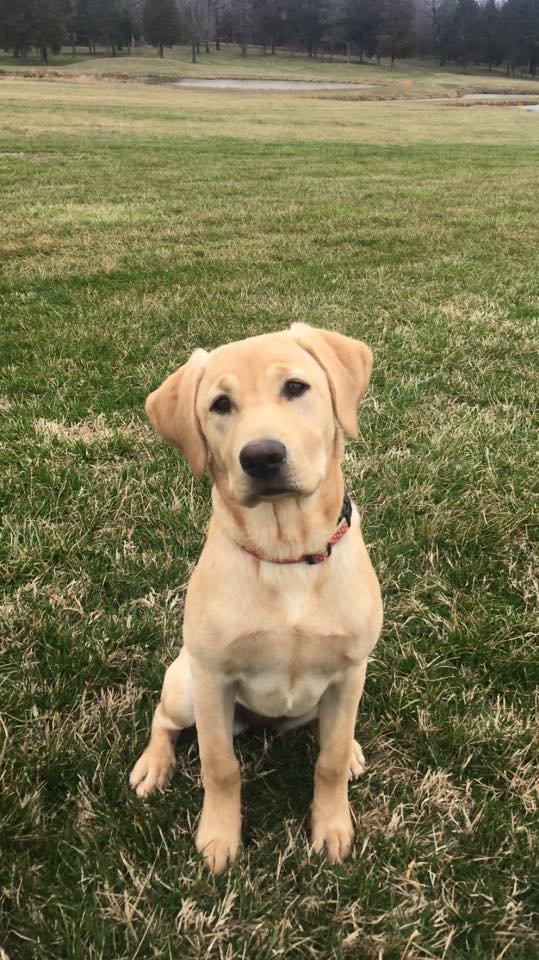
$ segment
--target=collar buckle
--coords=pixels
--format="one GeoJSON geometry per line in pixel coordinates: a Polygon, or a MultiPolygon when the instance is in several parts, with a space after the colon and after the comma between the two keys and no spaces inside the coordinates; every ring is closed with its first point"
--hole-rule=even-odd
{"type": "Polygon", "coordinates": [[[351,525],[352,513],[352,504],[348,493],[345,489],[342,506],[341,513],[337,522],[337,526],[344,519],[347,523],[348,527],[352,526],[351,525]]]}

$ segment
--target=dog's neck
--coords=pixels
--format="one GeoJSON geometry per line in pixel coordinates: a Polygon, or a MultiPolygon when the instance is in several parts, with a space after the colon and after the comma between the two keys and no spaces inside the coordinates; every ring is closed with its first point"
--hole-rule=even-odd
{"type": "Polygon", "coordinates": [[[343,501],[344,483],[340,462],[334,458],[319,488],[310,496],[289,496],[273,501],[262,501],[251,507],[242,506],[230,498],[215,483],[212,492],[214,511],[213,522],[218,523],[223,533],[235,543],[248,548],[271,560],[295,559],[304,555],[324,550],[335,529],[343,501]]]}

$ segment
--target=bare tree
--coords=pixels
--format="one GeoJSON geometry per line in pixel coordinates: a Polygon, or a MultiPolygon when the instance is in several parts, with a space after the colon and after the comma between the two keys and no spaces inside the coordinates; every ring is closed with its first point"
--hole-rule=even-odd
{"type": "Polygon", "coordinates": [[[205,40],[210,34],[211,14],[211,9],[209,0],[180,0],[180,13],[191,45],[192,59],[192,63],[197,63],[197,56],[200,46],[201,41],[205,40]]]}

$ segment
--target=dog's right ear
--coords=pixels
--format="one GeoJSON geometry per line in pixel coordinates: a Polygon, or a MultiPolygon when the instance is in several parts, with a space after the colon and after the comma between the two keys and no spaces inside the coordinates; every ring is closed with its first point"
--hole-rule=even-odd
{"type": "Polygon", "coordinates": [[[167,378],[162,385],[148,396],[145,407],[148,416],[155,428],[165,440],[181,450],[195,475],[200,479],[205,472],[207,461],[207,447],[196,412],[196,400],[198,389],[208,357],[207,352],[197,348],[185,365],[167,378]]]}
{"type": "Polygon", "coordinates": [[[335,332],[312,327],[303,323],[295,322],[290,329],[291,335],[298,344],[315,359],[325,372],[327,376],[336,418],[345,433],[354,438],[358,437],[357,418],[357,410],[361,399],[367,390],[372,367],[372,354],[367,345],[362,342],[335,332]]]}

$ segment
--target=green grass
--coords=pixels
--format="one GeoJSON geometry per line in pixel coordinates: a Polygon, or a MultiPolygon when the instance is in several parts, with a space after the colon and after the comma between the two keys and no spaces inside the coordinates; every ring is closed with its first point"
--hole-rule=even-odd
{"type": "Polygon", "coordinates": [[[335,958],[527,960],[538,957],[537,641],[533,631],[536,588],[533,560],[539,293],[537,253],[539,116],[516,109],[349,102],[178,91],[163,86],[4,80],[0,121],[2,378],[0,389],[4,588],[0,608],[3,756],[0,778],[3,834],[0,867],[3,960],[141,960],[145,958],[335,958]],[[180,458],[151,432],[143,413],[144,396],[193,349],[283,327],[300,319],[365,338],[375,353],[373,384],[362,410],[360,441],[348,444],[345,471],[383,589],[387,621],[370,668],[357,726],[369,772],[349,790],[358,833],[355,859],[338,868],[320,862],[308,852],[306,827],[316,747],[305,730],[274,740],[247,733],[237,743],[244,774],[245,845],[239,862],[224,879],[211,880],[194,851],[192,835],[201,800],[196,738],[182,737],[175,778],[166,793],[144,804],[128,791],[127,773],[145,742],[165,667],[179,648],[184,587],[198,555],[209,510],[209,483],[195,483],[180,458]]]}
{"type": "Polygon", "coordinates": [[[41,65],[37,50],[24,65],[8,53],[0,53],[0,71],[11,73],[29,72],[41,75],[68,75],[138,79],[148,77],[164,80],[185,77],[228,77],[327,80],[370,84],[369,88],[353,95],[360,98],[407,98],[437,96],[453,96],[467,92],[512,92],[539,95],[539,78],[535,80],[522,76],[507,78],[503,68],[492,70],[472,66],[465,72],[454,64],[441,68],[434,62],[414,59],[397,61],[392,69],[388,60],[382,60],[380,66],[374,60],[363,63],[353,59],[350,64],[341,56],[311,58],[301,53],[290,54],[282,49],[275,55],[260,56],[260,48],[252,47],[247,57],[241,57],[237,45],[223,45],[219,52],[211,44],[211,53],[205,54],[203,46],[196,65],[191,64],[191,47],[181,46],[166,50],[163,60],[151,46],[137,46],[134,57],[126,51],[112,58],[104,47],[96,56],[91,56],[80,47],[74,56],[70,48],[64,48],[59,54],[50,56],[48,67],[41,65]]]}

